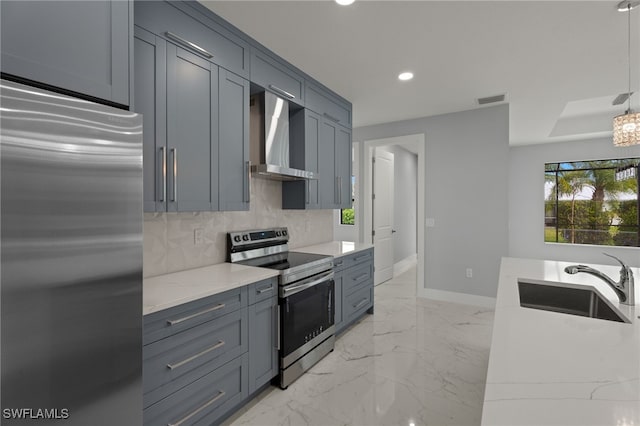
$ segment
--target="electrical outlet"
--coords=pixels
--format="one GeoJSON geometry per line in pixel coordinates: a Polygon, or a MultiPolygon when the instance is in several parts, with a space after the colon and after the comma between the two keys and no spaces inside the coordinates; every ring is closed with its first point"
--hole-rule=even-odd
{"type": "Polygon", "coordinates": [[[201,228],[197,228],[195,229],[194,230],[194,245],[199,246],[197,245],[202,245],[204,242],[204,230],[201,228]]]}
{"type": "Polygon", "coordinates": [[[425,225],[426,223],[426,227],[435,227],[435,218],[426,218],[425,225]]]}
{"type": "Polygon", "coordinates": [[[472,268],[467,268],[466,271],[466,277],[468,278],[472,278],[473,274],[472,268]]]}

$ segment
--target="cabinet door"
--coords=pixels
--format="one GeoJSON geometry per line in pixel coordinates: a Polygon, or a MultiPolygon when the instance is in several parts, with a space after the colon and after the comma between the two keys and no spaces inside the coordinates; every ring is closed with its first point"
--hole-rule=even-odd
{"type": "Polygon", "coordinates": [[[249,210],[250,192],[249,137],[249,81],[221,68],[220,73],[220,101],[219,105],[220,121],[219,133],[220,141],[219,159],[215,159],[219,165],[219,183],[220,210],[228,211],[249,210]]]}
{"type": "Polygon", "coordinates": [[[251,394],[278,374],[277,328],[277,299],[276,297],[249,306],[249,394],[251,394]]]}
{"type": "Polygon", "coordinates": [[[170,43],[167,43],[167,157],[168,211],[209,211],[218,209],[218,80],[218,67],[213,64],[170,43]]]}
{"type": "Polygon", "coordinates": [[[339,208],[352,208],[352,203],[351,170],[352,166],[352,154],[351,131],[339,125],[336,129],[335,157],[337,182],[337,198],[339,208]]]}
{"type": "Polygon", "coordinates": [[[0,1],[1,30],[2,72],[124,105],[129,105],[129,50],[130,32],[129,21],[130,3],[126,1],[86,1],[0,1]]]}
{"type": "Polygon", "coordinates": [[[166,211],[167,189],[166,178],[166,44],[164,40],[136,26],[134,43],[135,55],[135,90],[133,111],[143,114],[143,164],[144,212],[166,211]]]}
{"type": "Polygon", "coordinates": [[[318,166],[319,178],[319,197],[321,209],[332,209],[337,208],[337,179],[335,167],[335,146],[338,129],[336,124],[327,120],[321,120],[320,124],[318,146],[318,166]]]}
{"type": "MultiPolygon", "coordinates": [[[[319,174],[319,145],[320,129],[322,120],[317,114],[309,110],[305,111],[305,169],[319,174]]],[[[320,207],[319,188],[319,181],[316,179],[306,181],[306,204],[308,209],[316,209],[320,207]]]]}

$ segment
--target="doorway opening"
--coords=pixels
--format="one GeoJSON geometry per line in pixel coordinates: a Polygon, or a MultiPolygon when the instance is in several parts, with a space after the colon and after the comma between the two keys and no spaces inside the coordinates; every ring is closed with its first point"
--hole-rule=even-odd
{"type": "Polygon", "coordinates": [[[423,292],[424,282],[424,234],[425,134],[418,134],[405,136],[364,141],[359,157],[362,164],[360,176],[361,184],[358,206],[361,213],[360,240],[374,244],[376,256],[375,263],[376,285],[405,272],[417,264],[416,281],[416,292],[419,296],[423,292]],[[414,162],[412,166],[406,161],[409,159],[414,162]]]}

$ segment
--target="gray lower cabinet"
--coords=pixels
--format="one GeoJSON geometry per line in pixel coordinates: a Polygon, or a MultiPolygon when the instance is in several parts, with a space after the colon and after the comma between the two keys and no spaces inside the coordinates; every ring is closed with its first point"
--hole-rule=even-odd
{"type": "Polygon", "coordinates": [[[129,82],[131,43],[130,19],[132,15],[132,3],[127,1],[4,1],[0,2],[1,72],[123,105],[129,105],[129,82]]]}
{"type": "Polygon", "coordinates": [[[135,47],[136,51],[135,72],[139,82],[135,87],[134,111],[144,114],[144,144],[143,151],[144,173],[144,210],[148,212],[161,212],[235,210],[249,210],[249,81],[242,78],[142,28],[135,26],[135,47]]]}
{"type": "Polygon", "coordinates": [[[277,327],[277,280],[272,278],[144,316],[143,355],[144,425],[154,426],[162,424],[201,425],[216,424],[228,415],[255,392],[278,374],[277,327]]]}
{"type": "Polygon", "coordinates": [[[341,332],[367,312],[372,313],[374,304],[373,265],[373,248],[336,258],[334,262],[335,280],[336,284],[335,301],[336,312],[335,319],[337,332],[341,332]]]}
{"type": "Polygon", "coordinates": [[[274,293],[274,296],[250,306],[249,307],[249,393],[250,395],[267,383],[278,374],[277,321],[277,298],[274,293]]]}

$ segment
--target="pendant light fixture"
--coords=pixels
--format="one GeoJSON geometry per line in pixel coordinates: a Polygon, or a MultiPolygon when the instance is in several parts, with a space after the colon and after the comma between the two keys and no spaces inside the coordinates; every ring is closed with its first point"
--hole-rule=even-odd
{"type": "Polygon", "coordinates": [[[613,140],[614,146],[628,146],[636,144],[640,144],[640,113],[632,111],[630,98],[632,94],[631,89],[631,10],[637,7],[640,3],[640,1],[634,1],[626,0],[619,3],[617,7],[618,11],[628,13],[628,64],[629,68],[628,79],[628,107],[625,113],[614,118],[613,125],[613,140]]]}

